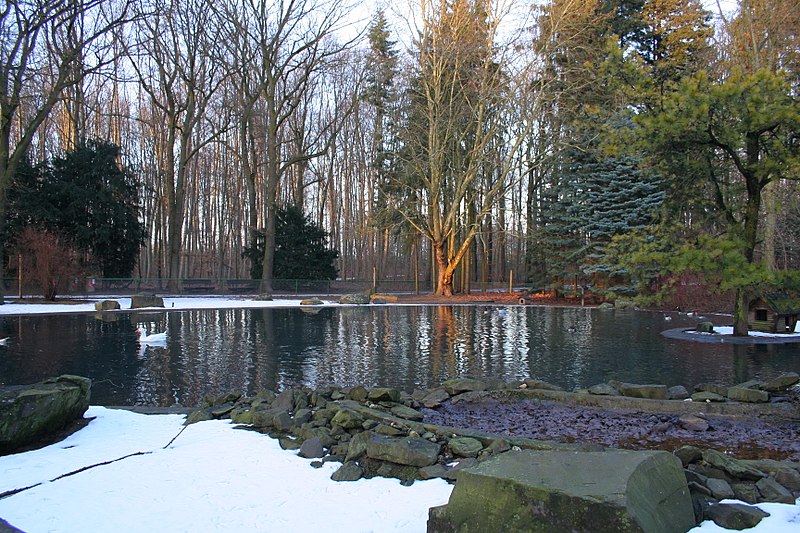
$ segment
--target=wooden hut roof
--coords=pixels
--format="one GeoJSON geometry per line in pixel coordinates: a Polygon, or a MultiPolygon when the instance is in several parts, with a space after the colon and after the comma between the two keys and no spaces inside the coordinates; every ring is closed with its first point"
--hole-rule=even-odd
{"type": "Polygon", "coordinates": [[[780,315],[789,315],[800,314],[800,294],[785,292],[787,291],[777,291],[775,292],[765,292],[757,295],[770,307],[772,311],[780,315]]]}

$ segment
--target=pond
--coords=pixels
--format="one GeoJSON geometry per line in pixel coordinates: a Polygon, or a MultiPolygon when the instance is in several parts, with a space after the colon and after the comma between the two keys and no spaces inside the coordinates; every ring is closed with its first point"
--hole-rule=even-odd
{"type": "MultiPolygon", "coordinates": [[[[461,375],[509,381],[535,377],[571,390],[615,379],[629,382],[692,386],[705,381],[732,384],[754,378],[768,379],[786,371],[800,371],[800,349],[797,344],[769,345],[708,344],[666,338],[659,333],[672,327],[692,327],[700,319],[676,314],[668,322],[662,313],[526,306],[368,306],[360,307],[236,309],[114,314],[103,320],[91,315],[62,315],[7,317],[0,318],[0,337],[11,336],[10,344],[0,347],[0,385],[23,384],[62,374],[77,374],[93,379],[92,405],[196,406],[207,395],[234,391],[252,394],[262,389],[279,390],[292,386],[348,385],[389,386],[408,391],[435,386],[447,379],[461,375]],[[169,337],[166,346],[139,347],[134,329],[145,324],[150,332],[167,330],[169,337]]],[[[728,317],[712,317],[716,325],[730,322],[728,317]]]]}

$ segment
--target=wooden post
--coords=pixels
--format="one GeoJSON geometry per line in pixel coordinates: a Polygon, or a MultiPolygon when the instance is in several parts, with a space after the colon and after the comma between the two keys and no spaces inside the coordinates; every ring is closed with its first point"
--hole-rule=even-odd
{"type": "Polygon", "coordinates": [[[371,294],[376,294],[377,292],[377,268],[374,264],[373,269],[373,281],[371,294]]]}
{"type": "Polygon", "coordinates": [[[509,293],[512,293],[513,291],[513,270],[514,269],[510,270],[509,279],[509,293]]]}
{"type": "Polygon", "coordinates": [[[23,289],[22,290],[23,282],[22,257],[21,254],[18,254],[18,296],[20,300],[22,299],[23,289]]]}

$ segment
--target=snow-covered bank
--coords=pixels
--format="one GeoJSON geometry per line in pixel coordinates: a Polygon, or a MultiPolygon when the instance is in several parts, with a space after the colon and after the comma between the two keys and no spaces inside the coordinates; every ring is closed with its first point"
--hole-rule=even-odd
{"type": "MultiPolygon", "coordinates": [[[[258,300],[251,298],[240,298],[225,296],[210,296],[206,297],[164,297],[165,308],[152,308],[158,310],[220,309],[283,307],[299,307],[301,299],[288,299],[258,300]]],[[[95,312],[95,303],[104,300],[113,300],[118,302],[122,311],[130,311],[131,297],[107,296],[87,299],[83,301],[74,299],[67,303],[7,303],[0,306],[0,315],[48,314],[69,313],[82,313],[95,312]]],[[[340,305],[333,299],[324,303],[331,305],[340,305]]]]}
{"type": "MultiPolygon", "coordinates": [[[[61,442],[36,451],[0,457],[0,493],[40,484],[0,500],[0,517],[29,533],[39,532],[146,531],[150,532],[205,531],[290,531],[425,532],[429,508],[446,503],[453,488],[442,480],[418,482],[403,488],[397,480],[377,478],[355,482],[334,482],[329,478],[338,465],[329,462],[317,470],[294,452],[282,450],[276,441],[268,436],[236,428],[227,421],[209,421],[188,426],[181,434],[183,417],[178,415],[146,415],[92,406],[86,416],[95,418],[88,426],[61,442]],[[125,456],[129,457],[58,479],[62,475],[125,456]]],[[[800,505],[760,504],[771,515],[749,532],[770,533],[796,531],[800,522],[800,505]]],[[[692,531],[713,532],[727,531],[708,521],[692,531]]]]}
{"type": "Polygon", "coordinates": [[[190,425],[165,450],[164,447],[182,430],[182,415],[143,415],[92,406],[86,416],[97,417],[87,427],[61,442],[40,450],[0,458],[0,492],[43,483],[0,501],[0,517],[28,533],[40,531],[146,531],[150,532],[205,531],[349,531],[424,532],[429,507],[446,503],[452,487],[442,480],[419,482],[405,488],[396,480],[378,478],[351,483],[329,480],[338,465],[329,462],[317,470],[293,452],[281,450],[276,440],[254,432],[234,429],[232,425],[221,420],[190,425]],[[138,452],[146,452],[54,481],[57,476],[138,452]]]}

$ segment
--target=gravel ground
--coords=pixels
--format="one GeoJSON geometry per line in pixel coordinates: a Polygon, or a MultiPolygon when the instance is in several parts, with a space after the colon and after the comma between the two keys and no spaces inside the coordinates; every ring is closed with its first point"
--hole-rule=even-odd
{"type": "Polygon", "coordinates": [[[769,458],[779,460],[800,461],[800,420],[787,420],[704,416],[709,428],[701,432],[686,429],[677,414],[656,414],[624,410],[577,406],[542,400],[527,400],[515,402],[505,402],[492,399],[484,399],[476,402],[448,402],[435,409],[423,409],[425,422],[484,431],[502,435],[569,443],[583,443],[630,449],[659,449],[673,451],[683,445],[692,445],[704,448],[713,448],[727,452],[739,459],[769,458]]]}

